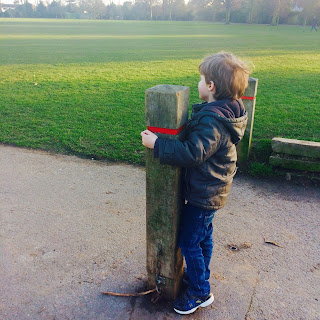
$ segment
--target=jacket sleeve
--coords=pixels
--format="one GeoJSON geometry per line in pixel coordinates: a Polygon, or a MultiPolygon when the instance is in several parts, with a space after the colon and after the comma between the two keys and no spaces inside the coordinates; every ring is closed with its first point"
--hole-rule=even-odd
{"type": "Polygon", "coordinates": [[[221,137],[221,131],[217,121],[213,121],[214,118],[206,116],[200,119],[197,123],[192,126],[186,140],[182,142],[182,141],[171,139],[166,139],[158,138],[159,158],[161,164],[166,164],[184,167],[191,167],[196,166],[205,161],[209,158],[216,152],[220,145],[221,137]]]}

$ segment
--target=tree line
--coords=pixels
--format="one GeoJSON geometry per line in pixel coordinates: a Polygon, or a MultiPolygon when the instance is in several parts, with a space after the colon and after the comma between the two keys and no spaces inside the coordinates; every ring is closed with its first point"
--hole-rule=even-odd
{"type": "Polygon", "coordinates": [[[268,24],[276,25],[279,24],[299,24],[304,25],[312,23],[320,17],[320,0],[270,0],[266,1],[262,0],[191,0],[187,3],[183,0],[140,0],[126,1],[121,5],[117,5],[111,0],[107,5],[101,0],[67,0],[39,1],[37,5],[32,4],[26,0],[16,0],[14,6],[11,8],[4,10],[4,5],[0,3],[0,17],[9,17],[45,18],[104,19],[135,20],[190,20],[221,22],[268,24]]]}

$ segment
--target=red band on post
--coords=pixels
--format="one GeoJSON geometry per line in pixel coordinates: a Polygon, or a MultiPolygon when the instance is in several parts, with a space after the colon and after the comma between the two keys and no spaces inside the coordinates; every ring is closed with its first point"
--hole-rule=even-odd
{"type": "Polygon", "coordinates": [[[171,129],[155,127],[148,126],[147,129],[153,132],[153,133],[157,133],[173,135],[177,135],[183,131],[185,129],[186,125],[184,125],[177,129],[171,129]]]}
{"type": "Polygon", "coordinates": [[[254,100],[257,98],[255,97],[250,97],[244,96],[240,98],[243,100],[254,100]]]}

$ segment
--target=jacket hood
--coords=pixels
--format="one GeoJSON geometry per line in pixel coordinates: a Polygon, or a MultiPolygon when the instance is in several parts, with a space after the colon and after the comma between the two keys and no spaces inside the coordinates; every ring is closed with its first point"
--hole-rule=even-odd
{"type": "Polygon", "coordinates": [[[231,135],[231,139],[234,144],[236,144],[240,141],[244,134],[247,123],[248,116],[241,99],[235,100],[229,99],[224,100],[218,100],[213,102],[207,103],[197,104],[193,106],[193,113],[202,116],[208,115],[216,118],[227,128],[231,135]]]}

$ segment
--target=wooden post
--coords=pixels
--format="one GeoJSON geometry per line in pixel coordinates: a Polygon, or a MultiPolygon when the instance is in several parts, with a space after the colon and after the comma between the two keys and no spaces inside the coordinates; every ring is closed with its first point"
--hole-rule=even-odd
{"type": "Polygon", "coordinates": [[[239,165],[244,164],[248,160],[249,152],[250,152],[252,135],[254,119],[255,105],[257,91],[258,79],[254,78],[249,78],[249,84],[242,98],[245,108],[248,114],[248,121],[246,129],[244,135],[242,139],[237,146],[238,161],[237,162],[239,165]]]}
{"type": "MultiPolygon", "coordinates": [[[[172,300],[176,298],[179,292],[179,288],[183,272],[183,258],[180,251],[177,247],[177,239],[179,223],[179,218],[182,204],[181,189],[181,168],[167,165],[160,165],[159,159],[154,159],[153,154],[153,150],[146,148],[146,208],[147,230],[147,261],[148,283],[148,287],[154,287],[158,284],[163,296],[168,300],[172,300]]],[[[146,90],[146,123],[149,129],[154,132],[160,137],[171,139],[183,139],[184,132],[177,134],[176,130],[180,128],[187,123],[188,117],[189,91],[188,87],[168,85],[159,85],[146,90]],[[164,131],[158,128],[173,129],[164,131]]]]}

